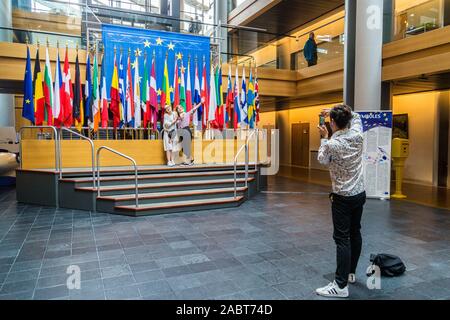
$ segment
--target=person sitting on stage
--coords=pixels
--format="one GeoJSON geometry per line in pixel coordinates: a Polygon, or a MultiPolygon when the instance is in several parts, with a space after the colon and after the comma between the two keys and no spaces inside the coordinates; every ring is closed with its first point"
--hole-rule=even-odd
{"type": "Polygon", "coordinates": [[[201,102],[195,106],[189,111],[185,113],[183,106],[179,105],[177,107],[178,119],[178,128],[180,131],[180,139],[179,141],[182,145],[183,152],[187,160],[182,164],[190,166],[194,164],[194,160],[192,159],[191,152],[191,146],[190,144],[192,140],[192,133],[190,129],[191,116],[206,100],[202,98],[201,102]],[[188,136],[190,136],[190,141],[186,141],[188,140],[183,138],[188,136]]]}
{"type": "Polygon", "coordinates": [[[163,126],[164,130],[163,136],[164,146],[164,151],[166,152],[167,160],[167,166],[171,167],[175,166],[175,162],[173,160],[174,143],[176,134],[176,125],[178,118],[176,114],[172,112],[172,108],[170,105],[166,105],[165,108],[164,122],[163,126]]]}

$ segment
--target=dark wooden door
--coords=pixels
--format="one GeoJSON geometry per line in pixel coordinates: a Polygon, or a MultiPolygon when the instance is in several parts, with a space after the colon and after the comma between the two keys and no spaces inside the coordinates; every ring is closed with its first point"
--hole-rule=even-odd
{"type": "Polygon", "coordinates": [[[267,144],[267,154],[270,158],[271,154],[271,134],[273,129],[274,131],[275,127],[276,126],[270,125],[265,125],[264,124],[263,129],[266,130],[267,144]]]}
{"type": "Polygon", "coordinates": [[[297,166],[301,166],[302,158],[302,154],[301,156],[302,150],[302,124],[300,123],[294,123],[291,127],[291,164],[297,166]]]}
{"type": "Polygon", "coordinates": [[[305,167],[309,167],[310,153],[309,155],[310,151],[309,149],[310,147],[309,143],[310,135],[310,124],[308,123],[302,123],[301,126],[301,162],[300,166],[305,167]]]}

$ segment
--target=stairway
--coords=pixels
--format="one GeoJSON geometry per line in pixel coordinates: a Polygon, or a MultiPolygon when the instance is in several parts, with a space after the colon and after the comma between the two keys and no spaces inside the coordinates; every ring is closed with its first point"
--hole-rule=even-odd
{"type": "Polygon", "coordinates": [[[86,210],[95,210],[108,213],[131,216],[138,216],[223,208],[236,207],[259,191],[259,170],[255,170],[254,166],[250,166],[248,173],[248,184],[245,186],[245,169],[243,165],[237,167],[237,189],[236,198],[234,194],[234,173],[233,166],[225,165],[203,166],[199,165],[191,167],[153,167],[139,168],[138,173],[139,206],[136,208],[135,183],[134,169],[102,169],[100,177],[100,185],[101,195],[97,196],[97,190],[93,186],[92,175],[90,171],[66,172],[63,178],[59,180],[59,207],[86,210]]]}

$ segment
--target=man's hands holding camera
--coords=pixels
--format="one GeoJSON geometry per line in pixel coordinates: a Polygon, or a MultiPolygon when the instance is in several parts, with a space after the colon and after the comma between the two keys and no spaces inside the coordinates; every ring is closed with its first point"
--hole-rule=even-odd
{"type": "Polygon", "coordinates": [[[319,114],[319,118],[324,120],[321,121],[319,121],[323,123],[319,123],[318,127],[320,135],[322,139],[328,139],[329,135],[329,133],[327,128],[325,125],[325,120],[330,114],[330,109],[323,109],[321,113],[319,114]]]}

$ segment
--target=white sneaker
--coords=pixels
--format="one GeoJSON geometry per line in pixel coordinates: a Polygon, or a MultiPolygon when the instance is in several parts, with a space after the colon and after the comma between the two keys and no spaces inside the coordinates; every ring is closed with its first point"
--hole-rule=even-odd
{"type": "Polygon", "coordinates": [[[333,281],[333,282],[322,288],[320,288],[316,289],[316,293],[321,296],[328,297],[346,298],[349,296],[348,287],[348,286],[342,289],[341,290],[335,281],[333,281]]]}
{"type": "Polygon", "coordinates": [[[352,284],[356,283],[356,275],[352,273],[350,273],[348,279],[348,283],[352,284]]]}
{"type": "Polygon", "coordinates": [[[176,166],[175,165],[175,163],[173,161],[169,161],[167,165],[170,167],[176,166]]]}

